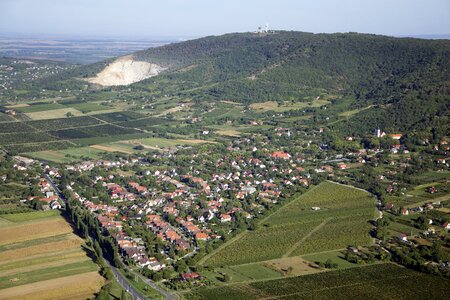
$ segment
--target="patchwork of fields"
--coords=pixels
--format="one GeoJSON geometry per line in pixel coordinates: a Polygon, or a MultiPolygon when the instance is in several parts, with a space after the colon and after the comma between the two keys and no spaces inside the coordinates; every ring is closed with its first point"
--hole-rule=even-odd
{"type": "MultiPolygon", "coordinates": [[[[235,125],[212,125],[219,120],[233,119],[238,117],[252,119],[241,104],[223,101],[215,103],[214,108],[207,111],[198,111],[202,116],[204,122],[210,125],[202,127],[186,123],[194,111],[189,102],[184,101],[181,107],[178,98],[154,102],[151,107],[143,106],[137,107],[124,101],[112,102],[107,100],[90,102],[69,97],[64,99],[43,99],[36,101],[9,106],[1,106],[0,110],[14,110],[17,114],[11,116],[0,112],[0,147],[12,153],[21,153],[34,158],[61,163],[66,163],[88,159],[99,159],[104,152],[119,152],[127,154],[182,145],[190,145],[202,142],[198,137],[201,131],[207,129],[215,133],[215,137],[207,137],[210,141],[225,140],[231,137],[237,137],[247,133],[269,129],[272,125],[264,125],[252,126],[247,124],[235,125]]],[[[278,110],[287,110],[300,109],[287,103],[285,107],[279,107],[278,110]]],[[[327,100],[314,100],[314,103],[322,101],[327,102],[327,100]]]]}
{"type": "Polygon", "coordinates": [[[371,227],[368,221],[374,218],[375,210],[374,198],[368,193],[354,188],[330,182],[324,182],[299,197],[283,207],[267,218],[261,221],[260,226],[256,231],[246,232],[225,245],[204,260],[202,264],[213,266],[228,266],[269,260],[284,257],[296,256],[344,248],[350,245],[365,245],[371,242],[369,232],[371,227]],[[311,207],[321,207],[316,211],[311,207]]]}
{"type": "Polygon", "coordinates": [[[97,266],[88,256],[84,248],[84,241],[73,233],[73,229],[60,215],[58,211],[46,211],[4,215],[0,219],[0,299],[15,299],[19,298],[36,299],[52,299],[64,297],[66,299],[79,299],[92,297],[101,287],[104,281],[98,272],[97,266]]]}
{"type": "Polygon", "coordinates": [[[154,137],[165,131],[164,127],[176,122],[165,117],[157,117],[148,113],[131,111],[119,106],[112,108],[96,102],[82,102],[74,100],[62,100],[58,102],[43,102],[27,104],[7,108],[13,109],[18,113],[15,117],[1,114],[0,125],[0,147],[12,152],[25,153],[29,156],[40,159],[63,163],[86,159],[98,159],[104,152],[120,152],[128,154],[140,151],[134,148],[139,145],[144,147],[144,151],[151,149],[157,149],[179,145],[195,144],[201,142],[188,136],[178,139],[154,137]]]}
{"type": "Polygon", "coordinates": [[[417,272],[392,264],[380,264],[356,268],[326,272],[316,274],[242,284],[234,284],[211,288],[199,288],[184,296],[188,299],[317,299],[418,299],[447,299],[450,280],[417,272]]]}

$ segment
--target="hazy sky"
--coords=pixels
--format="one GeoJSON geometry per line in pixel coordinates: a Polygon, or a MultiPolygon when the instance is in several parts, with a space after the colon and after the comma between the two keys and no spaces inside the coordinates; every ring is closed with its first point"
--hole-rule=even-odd
{"type": "Polygon", "coordinates": [[[0,33],[9,33],[84,36],[88,37],[103,36],[142,37],[168,36],[172,37],[216,35],[230,32],[255,30],[259,26],[269,23],[270,28],[314,32],[345,32],[352,31],[396,35],[450,34],[450,0],[273,0],[98,0],[0,0],[0,33]]]}

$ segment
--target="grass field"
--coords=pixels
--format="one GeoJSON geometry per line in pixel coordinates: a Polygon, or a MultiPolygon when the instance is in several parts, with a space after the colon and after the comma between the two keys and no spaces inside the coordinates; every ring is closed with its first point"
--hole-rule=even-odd
{"type": "Polygon", "coordinates": [[[368,221],[374,218],[375,206],[374,199],[366,192],[350,187],[328,182],[324,182],[283,207],[262,221],[259,228],[255,231],[245,232],[200,262],[205,265],[218,266],[228,266],[268,260],[284,257],[301,255],[344,248],[350,245],[365,245],[371,242],[369,234],[371,227],[368,221]],[[319,211],[311,210],[314,206],[321,207],[319,211]]]}
{"type": "Polygon", "coordinates": [[[33,120],[41,120],[52,119],[65,118],[67,115],[67,113],[71,113],[74,116],[82,116],[83,114],[82,112],[76,109],[72,108],[58,108],[60,109],[56,109],[26,113],[26,116],[33,120]]]}
{"type": "Polygon", "coordinates": [[[337,264],[337,268],[339,269],[350,268],[358,266],[346,260],[345,261],[344,255],[343,255],[341,250],[334,250],[330,251],[326,251],[302,256],[302,258],[306,260],[307,261],[315,263],[320,262],[325,263],[328,259],[337,264]]]}
{"type": "Polygon", "coordinates": [[[219,130],[215,132],[219,135],[235,137],[239,137],[241,134],[241,132],[233,129],[230,129],[226,130],[219,130]]]}
{"type": "Polygon", "coordinates": [[[392,264],[379,264],[365,267],[318,273],[310,275],[256,282],[245,284],[234,284],[211,288],[199,288],[185,295],[186,299],[317,299],[435,299],[447,299],[450,280],[417,272],[392,264]]]}
{"type": "MultiPolygon", "coordinates": [[[[129,154],[140,151],[134,149],[135,146],[142,145],[145,147],[144,152],[150,149],[158,149],[176,146],[179,145],[196,145],[194,144],[209,142],[203,140],[175,139],[153,138],[145,138],[147,139],[142,139],[118,141],[114,141],[107,143],[97,144],[85,147],[77,147],[60,150],[50,150],[26,153],[26,155],[37,159],[56,162],[59,163],[67,163],[79,161],[86,158],[89,159],[99,159],[102,153],[109,152],[119,152],[129,154]]],[[[104,139],[109,139],[108,137],[104,139]]]]}
{"type": "Polygon", "coordinates": [[[48,211],[36,211],[25,213],[5,214],[0,217],[3,219],[5,219],[12,222],[21,222],[30,221],[47,218],[60,216],[61,212],[57,210],[52,210],[48,211]]]}
{"type": "Polygon", "coordinates": [[[281,273],[276,271],[261,264],[256,263],[254,264],[243,265],[237,266],[235,266],[228,268],[244,276],[249,280],[256,280],[268,278],[273,278],[282,277],[281,273]]]}
{"type": "Polygon", "coordinates": [[[83,113],[88,114],[86,113],[101,111],[111,110],[113,108],[109,106],[100,105],[99,103],[93,102],[86,102],[84,103],[79,103],[67,105],[65,106],[71,107],[80,111],[83,113]]]}
{"type": "Polygon", "coordinates": [[[93,149],[105,152],[119,152],[127,154],[132,154],[133,152],[133,150],[125,146],[121,146],[121,144],[119,143],[110,143],[112,144],[100,145],[93,145],[89,147],[93,149]]]}
{"type": "Polygon", "coordinates": [[[72,148],[61,150],[50,150],[35,152],[26,153],[26,155],[40,160],[51,161],[59,163],[67,163],[79,161],[85,158],[92,159],[99,159],[101,154],[105,152],[101,150],[90,147],[78,147],[76,148],[72,148]]]}
{"type": "Polygon", "coordinates": [[[125,277],[126,281],[138,290],[149,299],[153,299],[158,300],[164,299],[162,295],[160,293],[153,289],[148,286],[140,277],[136,277],[133,279],[128,278],[125,273],[125,272],[121,271],[121,272],[125,277]]]}
{"type": "MultiPolygon", "coordinates": [[[[201,140],[181,139],[175,139],[155,138],[146,138],[148,139],[144,139],[136,140],[136,143],[141,144],[145,146],[155,147],[162,148],[171,147],[179,145],[193,145],[201,143],[207,143],[208,141],[201,140]]],[[[126,141],[129,142],[131,141],[126,141]]]]}
{"type": "Polygon", "coordinates": [[[29,105],[17,107],[13,108],[16,110],[23,113],[31,113],[44,111],[48,111],[57,109],[61,109],[65,108],[65,106],[57,103],[43,103],[41,104],[29,105]]]}
{"type": "Polygon", "coordinates": [[[293,102],[295,103],[286,102],[281,105],[274,101],[270,101],[250,104],[250,108],[255,111],[260,112],[270,111],[281,112],[292,110],[302,109],[310,107],[318,107],[331,103],[327,100],[318,99],[320,100],[314,100],[310,102],[293,102]]]}
{"type": "Polygon", "coordinates": [[[84,248],[84,240],[75,235],[72,228],[57,211],[49,211],[45,212],[34,212],[3,215],[1,219],[10,223],[4,223],[0,228],[0,299],[15,299],[19,298],[36,299],[71,299],[90,298],[99,290],[103,283],[103,279],[97,272],[98,267],[88,256],[84,248]]]}

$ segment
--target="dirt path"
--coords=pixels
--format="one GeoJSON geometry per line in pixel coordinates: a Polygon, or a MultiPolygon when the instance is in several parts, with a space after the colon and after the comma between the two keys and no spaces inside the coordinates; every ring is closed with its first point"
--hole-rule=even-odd
{"type": "Polygon", "coordinates": [[[306,240],[312,235],[319,230],[329,222],[332,218],[330,217],[323,221],[323,222],[313,229],[305,236],[292,246],[282,257],[283,258],[289,257],[295,250],[298,246],[306,240]]]}
{"type": "MultiPolygon", "coordinates": [[[[219,247],[199,260],[198,265],[202,265],[211,257],[223,249],[227,247],[231,244],[241,239],[247,234],[251,231],[247,230],[237,235],[229,241],[219,247]]],[[[297,198],[293,199],[288,203],[284,205],[277,210],[271,213],[267,216],[258,222],[259,225],[263,224],[266,221],[271,217],[279,212],[280,210],[292,205],[292,203],[296,202],[297,198]]],[[[311,191],[315,189],[319,185],[317,185],[307,191],[306,193],[311,191]]]]}
{"type": "Polygon", "coordinates": [[[359,188],[356,187],[351,185],[348,185],[336,182],[328,180],[326,181],[332,183],[339,185],[355,189],[362,191],[368,194],[372,195],[371,193],[366,190],[359,188]]]}
{"type": "MultiPolygon", "coordinates": [[[[127,129],[127,130],[131,129],[145,133],[148,133],[148,131],[143,129],[137,128],[132,128],[119,125],[119,123],[123,123],[121,122],[114,123],[108,122],[106,121],[98,118],[93,115],[90,116],[90,117],[102,122],[103,122],[103,125],[106,124],[113,126],[115,126],[123,129],[127,129]]],[[[137,120],[141,120],[139,119],[134,119],[137,120]]],[[[145,119],[144,117],[143,119],[145,119]]]]}

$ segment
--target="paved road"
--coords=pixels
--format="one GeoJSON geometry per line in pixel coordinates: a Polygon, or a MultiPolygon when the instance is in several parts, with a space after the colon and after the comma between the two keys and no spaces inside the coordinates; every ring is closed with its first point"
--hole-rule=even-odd
{"type": "MultiPolygon", "coordinates": [[[[133,299],[143,300],[147,298],[139,291],[132,286],[126,281],[125,276],[121,273],[114,267],[105,259],[104,261],[106,262],[113,272],[115,277],[119,283],[122,287],[124,289],[131,294],[133,299]]],[[[128,268],[131,273],[138,276],[148,285],[152,288],[160,293],[165,299],[170,300],[179,299],[178,295],[174,295],[158,286],[151,280],[132,270],[128,268]]],[[[46,175],[45,176],[47,180],[58,195],[65,203],[66,201],[64,196],[58,188],[53,181],[50,176],[46,175]]],[[[92,241],[92,237],[88,237],[91,239],[92,241]]]]}
{"type": "Polygon", "coordinates": [[[136,272],[132,270],[128,269],[131,273],[139,277],[147,284],[152,288],[160,293],[165,299],[170,300],[179,299],[178,295],[173,294],[163,289],[151,280],[136,272]]]}
{"type": "Polygon", "coordinates": [[[55,184],[49,175],[45,174],[45,177],[52,187],[53,189],[60,198],[65,202],[66,202],[66,198],[65,197],[59,189],[55,184]]]}
{"type": "Polygon", "coordinates": [[[108,260],[104,260],[108,265],[111,269],[115,277],[118,282],[122,287],[124,289],[132,296],[132,299],[139,300],[145,300],[146,298],[144,295],[127,282],[124,275],[116,268],[109,264],[108,260]]]}

